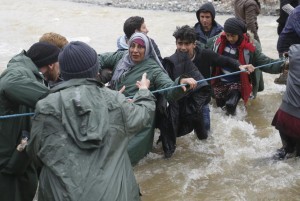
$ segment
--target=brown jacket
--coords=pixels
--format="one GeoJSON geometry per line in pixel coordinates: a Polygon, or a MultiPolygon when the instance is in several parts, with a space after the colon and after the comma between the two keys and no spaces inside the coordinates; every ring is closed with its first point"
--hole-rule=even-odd
{"type": "Polygon", "coordinates": [[[240,19],[241,19],[246,23],[247,27],[247,29],[253,33],[254,34],[254,38],[259,42],[260,42],[257,32],[258,28],[257,19],[258,14],[259,16],[260,10],[260,5],[254,0],[235,0],[234,3],[235,16],[240,19]]]}

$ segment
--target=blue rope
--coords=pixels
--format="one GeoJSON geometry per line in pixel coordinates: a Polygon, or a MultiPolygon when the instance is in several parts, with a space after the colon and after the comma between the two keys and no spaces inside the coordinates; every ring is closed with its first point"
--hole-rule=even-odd
{"type": "MultiPolygon", "coordinates": [[[[241,73],[242,72],[248,72],[245,70],[239,70],[241,71],[237,71],[227,74],[225,74],[217,76],[204,79],[196,81],[198,82],[196,83],[200,83],[202,82],[211,80],[219,78],[228,76],[241,73]]],[[[154,93],[157,93],[165,91],[176,88],[184,86],[187,86],[187,84],[179,84],[181,85],[172,86],[170,87],[157,90],[151,91],[152,95],[154,93]]],[[[285,61],[285,59],[284,59],[271,63],[266,64],[256,67],[254,68],[257,69],[268,66],[274,64],[279,63],[285,61]]],[[[132,98],[135,96],[129,96],[131,97],[126,97],[128,98],[132,98]]]]}
{"type": "Polygon", "coordinates": [[[20,114],[14,114],[10,115],[0,116],[0,119],[5,119],[18,117],[27,116],[32,116],[36,113],[24,113],[20,114]]]}
{"type": "MultiPolygon", "coordinates": [[[[225,74],[217,76],[204,79],[196,81],[198,82],[196,83],[200,83],[202,82],[211,80],[223,77],[232,75],[241,73],[242,72],[246,72],[246,70],[239,70],[241,71],[237,71],[227,74],[225,74]]],[[[33,113],[24,113],[22,114],[18,114],[8,115],[0,116],[0,119],[5,119],[18,117],[25,116],[32,116],[35,114],[33,113]]],[[[152,91],[152,93],[157,93],[165,91],[176,88],[184,86],[187,86],[187,84],[182,84],[174,86],[173,86],[166,88],[158,90],[152,91]]],[[[281,59],[281,60],[271,63],[270,63],[255,67],[255,69],[257,69],[268,66],[274,64],[279,63],[285,61],[285,59],[281,59]]],[[[126,97],[129,98],[133,98],[133,96],[129,96],[131,97],[126,97]]]]}

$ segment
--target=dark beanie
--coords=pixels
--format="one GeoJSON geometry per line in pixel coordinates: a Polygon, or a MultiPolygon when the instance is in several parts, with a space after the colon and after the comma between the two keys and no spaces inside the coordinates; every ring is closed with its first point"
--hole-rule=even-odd
{"type": "Polygon", "coordinates": [[[99,63],[96,51],[88,45],[86,43],[78,41],[73,41],[75,42],[71,42],[63,48],[59,55],[58,59],[60,66],[60,70],[63,80],[67,80],[75,78],[95,78],[98,72],[99,67],[99,63]]]}
{"type": "Polygon", "coordinates": [[[57,46],[51,44],[46,42],[38,42],[34,44],[33,44],[26,53],[26,57],[27,55],[39,69],[40,68],[47,65],[52,64],[58,61],[58,57],[60,50],[57,46]]]}
{"type": "Polygon", "coordinates": [[[215,9],[212,3],[210,2],[209,2],[204,4],[197,10],[196,15],[197,18],[199,22],[200,21],[199,16],[200,13],[203,12],[210,12],[212,16],[213,21],[215,18],[215,9]]]}
{"type": "Polygon", "coordinates": [[[245,23],[241,20],[237,18],[233,17],[228,19],[227,19],[224,24],[224,31],[227,33],[235,34],[240,35],[244,35],[242,34],[247,32],[247,28],[245,23]]]}

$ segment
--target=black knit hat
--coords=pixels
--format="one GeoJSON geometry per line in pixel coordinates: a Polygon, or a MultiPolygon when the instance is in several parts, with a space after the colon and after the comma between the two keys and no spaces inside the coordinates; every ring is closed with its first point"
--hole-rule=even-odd
{"type": "Polygon", "coordinates": [[[224,31],[227,33],[235,34],[240,35],[244,35],[242,34],[247,32],[247,28],[245,23],[241,20],[235,17],[233,17],[228,19],[227,19],[224,24],[224,31]]]}
{"type": "Polygon", "coordinates": [[[198,20],[199,21],[200,21],[199,16],[200,13],[203,12],[210,12],[212,16],[213,21],[215,18],[215,9],[212,3],[210,2],[203,4],[196,12],[196,16],[198,20]]]}
{"type": "Polygon", "coordinates": [[[58,61],[58,57],[60,50],[59,48],[54,45],[51,44],[46,42],[38,42],[34,44],[33,44],[26,53],[26,57],[27,55],[39,69],[40,68],[47,65],[52,64],[58,61]]]}
{"type": "Polygon", "coordinates": [[[78,41],[73,41],[75,42],[71,42],[63,48],[59,55],[58,60],[60,65],[60,69],[61,75],[64,80],[67,80],[75,78],[95,78],[98,72],[99,68],[99,63],[96,51],[88,45],[86,43],[78,41]]]}

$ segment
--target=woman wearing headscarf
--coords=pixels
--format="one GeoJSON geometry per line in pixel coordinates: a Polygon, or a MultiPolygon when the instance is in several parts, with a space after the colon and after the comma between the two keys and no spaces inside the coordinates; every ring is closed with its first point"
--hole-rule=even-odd
{"type": "MultiPolygon", "coordinates": [[[[134,33],[129,40],[129,47],[128,51],[120,51],[113,53],[107,53],[99,55],[100,65],[102,69],[109,68],[113,70],[113,75],[110,83],[111,89],[118,90],[125,86],[123,93],[126,97],[131,97],[139,90],[135,85],[137,81],[141,79],[143,73],[147,73],[147,77],[150,81],[150,85],[149,90],[152,91],[166,88],[182,84],[188,84],[192,90],[198,85],[193,78],[184,78],[188,76],[182,75],[174,81],[167,75],[155,52],[149,37],[142,33],[134,33]]],[[[154,115],[153,120],[152,127],[146,128],[129,142],[129,146],[128,150],[131,161],[134,166],[137,162],[142,158],[151,150],[153,141],[154,131],[154,115]]],[[[161,93],[169,100],[176,100],[180,98],[184,95],[185,87],[181,88],[180,87],[165,91],[161,93]]]]}
{"type": "MultiPolygon", "coordinates": [[[[246,24],[237,18],[233,17],[226,20],[224,26],[224,32],[217,36],[209,40],[208,44],[215,51],[222,55],[238,60],[241,65],[250,64],[254,66],[258,66],[267,64],[278,61],[270,58],[263,54],[259,43],[250,36],[247,32],[246,24]]],[[[255,98],[258,91],[263,91],[264,87],[263,76],[262,71],[273,74],[279,74],[282,70],[282,62],[277,62],[262,68],[255,69],[254,73],[248,74],[244,72],[212,80],[211,82],[217,105],[218,106],[226,109],[227,114],[234,115],[236,110],[236,107],[241,97],[246,105],[249,98],[255,98]]],[[[224,67],[216,67],[212,69],[212,76],[234,73],[232,69],[224,67]]]]}
{"type": "Polygon", "coordinates": [[[288,158],[292,156],[300,156],[300,132],[299,128],[300,120],[300,67],[299,69],[300,61],[300,44],[293,44],[289,49],[289,60],[290,64],[286,88],[281,104],[273,119],[272,124],[279,132],[282,142],[282,148],[280,148],[274,156],[274,159],[283,159],[288,158]]]}

